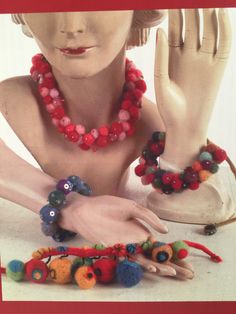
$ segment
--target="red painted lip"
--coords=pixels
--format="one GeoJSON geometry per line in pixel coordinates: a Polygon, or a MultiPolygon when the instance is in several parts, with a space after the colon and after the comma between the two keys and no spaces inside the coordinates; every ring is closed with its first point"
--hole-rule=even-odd
{"type": "Polygon", "coordinates": [[[77,48],[65,48],[59,49],[62,53],[72,55],[78,55],[83,53],[92,48],[94,47],[79,47],[77,48]]]}

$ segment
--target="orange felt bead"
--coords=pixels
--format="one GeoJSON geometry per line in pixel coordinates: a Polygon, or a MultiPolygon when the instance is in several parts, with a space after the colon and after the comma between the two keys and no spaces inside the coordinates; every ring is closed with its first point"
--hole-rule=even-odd
{"type": "Polygon", "coordinates": [[[71,271],[72,261],[66,258],[55,258],[49,265],[49,269],[50,277],[53,281],[57,283],[62,284],[70,283],[72,279],[71,276],[71,271]]]}
{"type": "Polygon", "coordinates": [[[78,268],[74,276],[74,278],[76,282],[81,289],[89,289],[93,287],[96,283],[96,277],[94,273],[93,268],[89,266],[82,266],[78,268]]]}
{"type": "Polygon", "coordinates": [[[199,161],[195,161],[192,166],[192,168],[195,169],[193,170],[198,172],[201,171],[203,168],[200,162],[199,161]]]}
{"type": "Polygon", "coordinates": [[[206,170],[201,170],[199,173],[199,178],[201,182],[205,181],[211,176],[211,172],[210,172],[206,170]]]}

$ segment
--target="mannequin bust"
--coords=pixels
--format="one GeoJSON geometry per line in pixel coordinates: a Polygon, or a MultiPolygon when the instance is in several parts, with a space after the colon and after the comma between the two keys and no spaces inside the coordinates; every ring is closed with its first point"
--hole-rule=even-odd
{"type": "MultiPolygon", "coordinates": [[[[230,31],[227,13],[222,9],[218,14],[220,39],[216,49],[217,16],[215,10],[208,9],[204,11],[204,33],[202,45],[200,47],[198,10],[185,10],[187,31],[183,42],[182,35],[182,11],[173,9],[169,15],[169,43],[163,30],[158,29],[155,68],[155,86],[157,106],[143,96],[141,119],[137,121],[135,134],[121,142],[117,142],[96,152],[81,150],[58,135],[42,105],[35,82],[28,76],[8,79],[0,84],[0,104],[2,113],[12,128],[40,165],[43,172],[38,171],[16,156],[1,141],[1,161],[0,178],[1,196],[19,204],[37,213],[44,204],[48,194],[55,186],[55,180],[67,177],[72,174],[77,174],[92,187],[94,197],[71,196],[66,210],[62,210],[61,227],[79,233],[91,242],[109,244],[116,242],[134,242],[146,239],[151,232],[135,218],[141,219],[158,231],[164,233],[168,230],[154,213],[130,200],[121,198],[119,192],[121,183],[123,188],[128,177],[129,166],[139,155],[147,140],[155,130],[166,131],[166,144],[162,159],[173,166],[181,169],[191,164],[199,153],[200,149],[206,142],[208,124],[230,49],[230,31]],[[192,127],[197,118],[198,124],[198,132],[192,127]],[[16,99],[21,106],[14,105],[16,99]]],[[[125,49],[144,44],[148,38],[149,28],[161,22],[164,13],[155,11],[121,11],[20,14],[13,17],[15,22],[21,24],[25,34],[34,37],[41,51],[51,66],[55,78],[65,101],[65,108],[72,120],[85,125],[89,129],[109,124],[116,119],[117,107],[124,83],[125,59],[125,49]],[[65,55],[61,50],[70,47],[93,47],[78,57],[65,55]]],[[[177,265],[159,265],[152,263],[160,272],[192,278],[191,266],[184,263],[177,265]]],[[[172,216],[174,220],[198,222],[202,213],[199,209],[196,221],[188,210],[188,195],[185,190],[176,201],[176,207],[186,214],[186,218],[175,219],[179,214],[172,216]]],[[[212,201],[218,193],[217,189],[207,188],[198,191],[202,202],[208,201],[209,195],[212,201]]],[[[148,205],[155,212],[162,196],[154,192],[148,198],[148,205]]],[[[162,208],[161,217],[170,219],[175,209],[167,216],[172,200],[170,197],[162,208]]],[[[220,215],[221,220],[230,215],[228,213],[220,215]]],[[[227,196],[222,202],[227,202],[227,196]]],[[[146,266],[147,261],[141,261],[146,266]]]]}

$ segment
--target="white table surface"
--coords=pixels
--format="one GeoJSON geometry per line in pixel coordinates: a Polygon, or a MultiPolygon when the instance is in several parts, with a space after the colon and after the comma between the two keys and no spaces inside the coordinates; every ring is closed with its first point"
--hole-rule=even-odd
{"type": "MultiPolygon", "coordinates": [[[[235,264],[236,258],[236,223],[231,224],[223,227],[213,236],[207,236],[203,234],[201,225],[184,224],[171,222],[165,222],[169,229],[169,233],[165,235],[156,234],[157,238],[166,242],[184,239],[201,243],[223,258],[223,262],[219,264],[212,262],[208,256],[199,251],[192,249],[188,261],[194,265],[195,273],[195,278],[192,280],[182,281],[171,278],[162,277],[145,272],[144,278],[137,286],[130,288],[125,288],[117,284],[105,285],[97,284],[94,288],[87,290],[80,290],[77,285],[70,284],[64,285],[58,285],[53,283],[43,284],[36,284],[29,282],[25,282],[17,283],[2,275],[2,292],[3,300],[26,301],[123,301],[236,301],[236,268],[235,264]]],[[[60,245],[49,238],[44,236],[41,232],[39,225],[39,218],[33,213],[19,206],[0,198],[0,252],[3,267],[12,259],[19,259],[23,261],[30,259],[32,252],[41,247],[54,246],[60,245]]],[[[64,244],[70,246],[82,246],[90,243],[78,237],[64,244]]],[[[236,191],[235,179],[231,176],[226,175],[231,185],[232,191],[236,191]]],[[[140,198],[139,189],[137,189],[137,199],[140,198]]],[[[142,188],[142,193],[145,189],[146,188],[142,188]]]]}

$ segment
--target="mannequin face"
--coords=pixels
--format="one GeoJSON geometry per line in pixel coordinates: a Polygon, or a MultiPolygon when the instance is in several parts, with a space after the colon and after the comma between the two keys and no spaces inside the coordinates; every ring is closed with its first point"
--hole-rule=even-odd
{"type": "Polygon", "coordinates": [[[36,41],[41,51],[52,66],[56,68],[61,74],[75,78],[89,77],[98,73],[108,66],[118,55],[124,47],[129,35],[133,16],[133,11],[97,11],[95,12],[72,12],[50,13],[33,13],[23,14],[23,18],[25,22],[36,41]]]}

